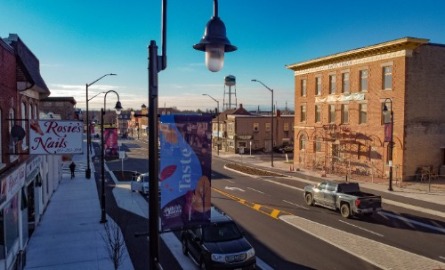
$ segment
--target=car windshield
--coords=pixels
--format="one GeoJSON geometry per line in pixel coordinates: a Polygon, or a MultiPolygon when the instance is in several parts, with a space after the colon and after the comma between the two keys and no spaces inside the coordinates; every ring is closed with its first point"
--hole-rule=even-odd
{"type": "Polygon", "coordinates": [[[139,182],[148,182],[149,180],[149,175],[145,174],[144,175],[140,175],[137,180],[139,182]]]}
{"type": "Polygon", "coordinates": [[[238,239],[242,237],[242,235],[236,224],[232,222],[225,222],[221,223],[214,223],[210,225],[206,226],[203,227],[203,240],[206,242],[217,242],[228,241],[238,239]]]}

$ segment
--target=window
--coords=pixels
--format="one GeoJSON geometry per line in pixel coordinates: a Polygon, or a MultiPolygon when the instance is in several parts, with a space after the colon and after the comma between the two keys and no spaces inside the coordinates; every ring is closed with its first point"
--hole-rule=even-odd
{"type": "Polygon", "coordinates": [[[336,90],[336,79],[335,75],[329,75],[329,94],[335,94],[336,90]]]}
{"type": "Polygon", "coordinates": [[[306,120],[306,105],[301,105],[300,108],[300,122],[305,122],[306,120]]]}
{"type": "Polygon", "coordinates": [[[346,73],[342,73],[342,93],[349,93],[350,91],[350,82],[349,78],[350,76],[349,72],[344,72],[346,73]]]}
{"type": "Polygon", "coordinates": [[[259,131],[259,123],[253,123],[253,131],[259,131]]]}
{"type": "Polygon", "coordinates": [[[307,139],[306,138],[306,134],[305,136],[304,134],[300,136],[299,145],[299,150],[305,150],[306,148],[306,143],[307,139]]]}
{"type": "Polygon", "coordinates": [[[322,94],[322,84],[321,77],[317,77],[315,78],[316,80],[316,91],[315,95],[319,96],[320,95],[322,94]]]}
{"type": "Polygon", "coordinates": [[[367,122],[367,104],[365,103],[360,103],[359,106],[359,124],[366,124],[367,122]]]}
{"type": "Polygon", "coordinates": [[[342,104],[341,108],[342,112],[341,117],[341,123],[343,124],[347,124],[349,121],[349,105],[347,104],[342,104]]]}
{"type": "Polygon", "coordinates": [[[283,131],[289,131],[289,123],[284,123],[283,127],[283,131]]]}
{"type": "Polygon", "coordinates": [[[306,79],[302,79],[301,82],[301,96],[304,97],[306,96],[307,92],[307,81],[306,79]]]}
{"type": "MultiPolygon", "coordinates": [[[[9,144],[9,160],[11,163],[18,159],[17,155],[13,155],[17,153],[16,142],[12,139],[10,139],[9,144]]],[[[11,108],[9,111],[9,117],[8,134],[11,134],[11,131],[15,124],[15,113],[13,109],[11,108]]]]}
{"type": "MultiPolygon", "coordinates": [[[[27,107],[25,102],[22,102],[21,105],[21,119],[22,117],[21,125],[24,131],[26,131],[26,120],[25,120],[27,117],[26,111],[26,107],[27,107]]],[[[26,134],[22,141],[22,149],[27,149],[27,137],[26,134]]]]}
{"type": "Polygon", "coordinates": [[[389,102],[382,102],[381,107],[381,112],[382,112],[381,116],[381,120],[382,124],[389,123],[391,123],[391,114],[392,110],[391,103],[389,102]],[[384,110],[385,104],[386,106],[386,113],[384,110]]]}
{"type": "Polygon", "coordinates": [[[384,66],[383,69],[383,83],[382,88],[385,89],[392,89],[392,66],[384,66]]]}
{"type": "Polygon", "coordinates": [[[368,89],[368,70],[364,69],[366,70],[360,70],[359,75],[360,73],[360,92],[367,91],[368,89]]]}
{"type": "MultiPolygon", "coordinates": [[[[0,142],[4,143],[3,142],[2,136],[3,132],[2,130],[3,124],[3,118],[2,111],[0,108],[0,142]]],[[[4,166],[2,161],[3,161],[2,159],[3,155],[2,151],[3,147],[0,147],[0,169],[4,166]]],[[[1,229],[0,231],[1,233],[1,229]]]]}
{"type": "Polygon", "coordinates": [[[335,123],[335,105],[329,105],[329,123],[335,123]]]}
{"type": "Polygon", "coordinates": [[[321,105],[315,105],[315,121],[316,123],[320,123],[321,121],[321,105]]]}
{"type": "Polygon", "coordinates": [[[318,136],[315,140],[315,152],[321,152],[322,146],[322,139],[319,137],[318,136]]]}
{"type": "Polygon", "coordinates": [[[271,130],[271,123],[265,123],[265,128],[266,132],[270,132],[271,130]]]}

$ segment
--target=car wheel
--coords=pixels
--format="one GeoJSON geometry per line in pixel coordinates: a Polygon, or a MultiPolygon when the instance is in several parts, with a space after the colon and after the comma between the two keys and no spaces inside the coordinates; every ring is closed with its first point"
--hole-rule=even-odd
{"type": "Polygon", "coordinates": [[[306,204],[310,206],[314,205],[314,202],[313,197],[311,193],[306,193],[305,196],[305,200],[306,204]]]}
{"type": "Polygon", "coordinates": [[[187,256],[188,254],[188,252],[187,241],[184,237],[181,242],[182,242],[182,250],[183,254],[187,256]]]}
{"type": "Polygon", "coordinates": [[[342,217],[347,218],[351,217],[350,216],[350,209],[349,204],[345,203],[343,203],[340,208],[340,212],[342,216],[342,217]]]}

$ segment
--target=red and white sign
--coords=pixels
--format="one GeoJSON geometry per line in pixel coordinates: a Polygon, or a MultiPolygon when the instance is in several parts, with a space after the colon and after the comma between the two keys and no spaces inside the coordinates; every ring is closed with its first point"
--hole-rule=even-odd
{"type": "Polygon", "coordinates": [[[41,154],[45,155],[50,154],[74,154],[83,152],[82,145],[83,122],[81,121],[46,120],[31,120],[30,122],[30,154],[41,154]]]}

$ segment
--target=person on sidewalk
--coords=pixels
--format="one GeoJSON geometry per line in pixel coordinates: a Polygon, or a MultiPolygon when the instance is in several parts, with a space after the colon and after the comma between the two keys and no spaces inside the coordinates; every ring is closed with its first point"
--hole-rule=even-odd
{"type": "Polygon", "coordinates": [[[69,166],[71,173],[71,178],[72,180],[75,176],[75,172],[74,174],[76,165],[73,160],[69,166]]]}

